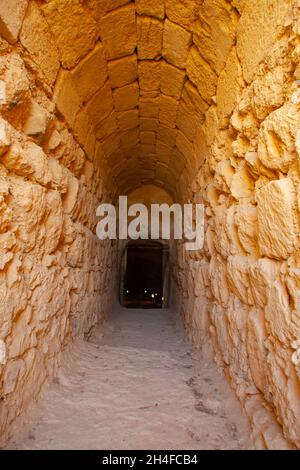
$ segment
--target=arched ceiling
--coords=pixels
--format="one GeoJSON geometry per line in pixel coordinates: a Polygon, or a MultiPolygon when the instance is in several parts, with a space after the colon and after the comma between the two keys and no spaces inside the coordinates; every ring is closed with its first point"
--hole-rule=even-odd
{"type": "Polygon", "coordinates": [[[204,149],[202,128],[205,113],[214,102],[218,77],[224,65],[229,52],[234,43],[237,11],[230,2],[220,0],[138,0],[134,2],[126,0],[48,0],[30,4],[20,38],[22,44],[31,54],[33,58],[37,55],[30,40],[33,18],[35,22],[35,37],[37,41],[46,28],[48,36],[43,59],[39,58],[44,74],[44,81],[54,92],[56,105],[79,141],[92,156],[96,147],[96,158],[101,164],[118,193],[125,193],[143,184],[153,184],[163,187],[176,197],[185,190],[192,177],[200,170],[204,149]]]}

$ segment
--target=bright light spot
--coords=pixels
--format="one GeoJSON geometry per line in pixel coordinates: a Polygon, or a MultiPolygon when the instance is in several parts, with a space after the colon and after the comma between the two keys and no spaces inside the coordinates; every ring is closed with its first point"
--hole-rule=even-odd
{"type": "Polygon", "coordinates": [[[155,293],[155,297],[156,296],[159,294],[155,293]]]}
{"type": "Polygon", "coordinates": [[[144,293],[147,293],[147,290],[145,290],[144,293]]]}
{"type": "Polygon", "coordinates": [[[129,291],[129,290],[127,290],[126,292],[128,295],[129,291]]]}
{"type": "Polygon", "coordinates": [[[153,298],[156,296],[153,294],[150,296],[153,298]]]}
{"type": "Polygon", "coordinates": [[[164,301],[164,297],[162,297],[162,301],[164,301]]]}

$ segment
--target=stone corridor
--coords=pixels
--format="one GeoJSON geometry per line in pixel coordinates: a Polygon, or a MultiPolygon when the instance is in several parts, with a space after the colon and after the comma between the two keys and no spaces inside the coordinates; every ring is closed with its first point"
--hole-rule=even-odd
{"type": "MultiPolygon", "coordinates": [[[[119,398],[104,381],[125,365],[130,377],[134,363],[138,369],[137,387],[142,387],[143,361],[154,393],[136,401],[139,407],[150,406],[159,401],[143,437],[153,446],[149,429],[166,423],[166,411],[177,400],[176,414],[168,419],[179,417],[180,435],[187,446],[230,447],[230,413],[209,416],[200,402],[207,399],[210,385],[203,379],[221,380],[217,393],[224,400],[222,380],[215,376],[213,361],[228,381],[240,405],[250,426],[251,442],[255,448],[300,448],[300,40],[300,0],[0,0],[0,447],[12,441],[32,405],[47,393],[54,399],[74,383],[74,400],[97,389],[90,367],[100,372],[99,383],[109,392],[97,395],[98,419],[106,416],[105,404],[111,403],[122,414],[119,398]],[[175,352],[143,349],[137,357],[120,336],[120,347],[116,344],[119,332],[98,349],[94,343],[82,344],[74,353],[79,363],[61,383],[53,384],[66,357],[80,341],[91,338],[96,327],[100,338],[115,306],[125,245],[122,240],[98,240],[96,210],[100,203],[116,203],[120,194],[148,206],[153,203],[203,204],[205,208],[205,242],[202,249],[187,252],[180,240],[169,240],[170,310],[180,316],[188,342],[200,359],[184,358],[170,328],[170,343],[175,342],[175,352]],[[216,430],[210,442],[201,427],[201,419],[217,421],[224,430],[224,443],[216,430]],[[159,372],[160,360],[166,376],[165,391],[160,390],[155,401],[154,392],[159,383],[147,367],[159,372]],[[91,387],[85,388],[80,373],[86,373],[91,387]],[[90,358],[84,365],[80,353],[90,358]],[[183,406],[191,410],[184,418],[183,406]],[[175,374],[169,368],[174,362],[175,374]]],[[[20,446],[50,445],[50,430],[41,416],[35,422],[45,429],[42,436],[33,429],[18,442],[20,446]]],[[[139,410],[124,406],[138,422],[149,410],[139,410]]],[[[236,440],[232,433],[232,447],[248,445],[243,431],[236,440]]],[[[43,411],[57,423],[59,407],[43,411]]],[[[133,434],[124,432],[124,445],[133,446],[133,434]]],[[[145,312],[142,316],[149,327],[149,343],[152,327],[145,312]]],[[[134,325],[128,312],[128,325],[134,325]]],[[[180,437],[173,436],[176,446],[180,437]]],[[[166,332],[163,341],[169,345],[166,332]]]]}
{"type": "Polygon", "coordinates": [[[124,310],[115,311],[105,329],[104,338],[99,328],[87,342],[78,342],[65,360],[64,366],[46,391],[39,405],[31,411],[30,424],[25,426],[18,438],[10,443],[9,449],[130,449],[179,449],[252,449],[247,419],[241,414],[241,408],[230,389],[212,361],[201,361],[185,342],[181,325],[172,312],[165,310],[124,310]]]}

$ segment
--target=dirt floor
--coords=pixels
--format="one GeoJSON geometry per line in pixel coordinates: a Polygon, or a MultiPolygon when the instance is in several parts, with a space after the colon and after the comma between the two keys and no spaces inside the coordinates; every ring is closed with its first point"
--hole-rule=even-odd
{"type": "Polygon", "coordinates": [[[195,450],[200,449],[251,449],[250,434],[245,417],[241,413],[241,408],[225,379],[218,371],[214,362],[203,362],[185,341],[183,331],[169,310],[128,310],[124,309],[118,311],[106,326],[104,335],[96,331],[88,341],[77,341],[64,360],[64,364],[58,375],[45,391],[39,403],[33,411],[30,419],[9,444],[8,449],[173,449],[195,450]]]}

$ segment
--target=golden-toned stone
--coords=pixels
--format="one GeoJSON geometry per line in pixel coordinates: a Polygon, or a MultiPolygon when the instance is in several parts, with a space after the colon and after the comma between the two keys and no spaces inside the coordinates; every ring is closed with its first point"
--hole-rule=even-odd
{"type": "Polygon", "coordinates": [[[157,98],[140,98],[139,103],[139,107],[140,115],[141,117],[150,118],[158,118],[159,112],[159,99],[157,98]]]}
{"type": "Polygon", "coordinates": [[[151,61],[140,61],[138,65],[139,77],[139,83],[141,90],[148,92],[158,91],[160,86],[161,62],[151,61]]]}
{"type": "Polygon", "coordinates": [[[215,73],[211,68],[208,63],[204,61],[196,47],[192,47],[188,55],[187,64],[187,73],[191,81],[195,84],[197,88],[199,93],[203,99],[209,103],[211,102],[213,96],[215,95],[217,83],[217,77],[215,73]]]}
{"type": "Polygon", "coordinates": [[[113,96],[114,104],[116,111],[124,111],[138,107],[139,93],[139,87],[136,81],[133,83],[122,88],[118,88],[113,91],[113,96]]]}
{"type": "Polygon", "coordinates": [[[65,68],[73,68],[87,52],[93,48],[97,37],[97,30],[96,23],[84,8],[81,0],[73,0],[72,2],[68,0],[49,0],[42,8],[48,24],[50,28],[57,46],[60,52],[62,64],[65,68]]]}
{"type": "Polygon", "coordinates": [[[113,109],[113,100],[112,93],[108,80],[103,86],[92,98],[86,105],[86,110],[90,118],[91,122],[95,127],[109,115],[113,109]]]}
{"type": "Polygon", "coordinates": [[[183,28],[176,24],[171,22],[167,18],[164,24],[163,43],[163,57],[170,63],[180,68],[184,69],[185,67],[189,49],[192,43],[192,37],[191,33],[187,31],[183,28]]]}
{"type": "Polygon", "coordinates": [[[126,111],[117,113],[118,126],[121,131],[123,131],[134,128],[138,127],[139,121],[138,110],[136,109],[126,111]]]}
{"type": "Polygon", "coordinates": [[[144,131],[140,132],[140,140],[142,144],[155,145],[156,143],[156,133],[152,131],[144,131]]]}
{"type": "Polygon", "coordinates": [[[96,127],[95,132],[97,138],[101,141],[105,140],[106,138],[117,131],[117,121],[116,114],[113,110],[112,113],[107,117],[96,127]]]}
{"type": "Polygon", "coordinates": [[[159,127],[159,121],[158,119],[148,118],[143,117],[141,118],[140,119],[140,130],[143,131],[157,131],[159,127]]]}
{"type": "Polygon", "coordinates": [[[256,192],[256,198],[258,205],[258,239],[260,252],[262,256],[266,256],[270,258],[281,259],[287,259],[294,249],[295,237],[293,212],[294,198],[294,190],[292,182],[288,177],[282,180],[272,181],[256,192]]]}
{"type": "Polygon", "coordinates": [[[162,51],[163,26],[162,22],[153,18],[145,17],[137,16],[137,32],[138,54],[138,59],[143,60],[157,59],[161,57],[162,51]]]}
{"type": "Polygon", "coordinates": [[[133,4],[130,4],[110,12],[100,20],[100,31],[101,39],[103,43],[107,59],[109,60],[119,58],[133,53],[137,46],[136,21],[135,8],[133,4]]]}
{"type": "Polygon", "coordinates": [[[165,125],[172,128],[175,128],[177,114],[178,106],[178,101],[170,97],[163,95],[161,95],[160,99],[159,118],[160,122],[165,125]]]}
{"type": "Polygon", "coordinates": [[[71,76],[69,72],[65,71],[61,71],[59,75],[58,79],[56,83],[53,97],[59,111],[64,117],[68,123],[71,128],[75,121],[76,115],[80,108],[82,103],[80,96],[79,96],[75,87],[71,76]]]}
{"type": "Polygon", "coordinates": [[[111,87],[114,88],[121,87],[129,84],[133,82],[138,78],[137,59],[136,53],[132,55],[128,56],[108,62],[108,71],[111,87]]]}
{"type": "Polygon", "coordinates": [[[146,15],[156,17],[160,19],[164,19],[165,13],[165,8],[164,1],[158,0],[136,0],[135,2],[136,6],[136,10],[139,15],[146,15]]]}
{"type": "Polygon", "coordinates": [[[103,48],[102,44],[98,44],[93,51],[86,56],[71,72],[73,79],[73,81],[78,93],[82,98],[85,103],[103,86],[107,79],[107,68],[106,61],[104,57],[103,48]]]}
{"type": "Polygon", "coordinates": [[[24,20],[20,36],[20,40],[23,46],[27,49],[38,68],[38,72],[42,79],[51,86],[55,81],[60,67],[59,54],[50,32],[48,25],[40,10],[36,4],[30,3],[28,7],[27,14],[24,20]]]}
{"type": "Polygon", "coordinates": [[[162,61],[160,69],[160,89],[162,93],[168,96],[174,97],[175,99],[179,99],[181,95],[182,90],[185,78],[185,72],[171,65],[164,61],[162,61]]]}
{"type": "Polygon", "coordinates": [[[22,23],[26,10],[28,4],[28,0],[11,0],[8,2],[5,0],[0,0],[0,34],[8,41],[13,44],[17,42],[22,23]]]}
{"type": "Polygon", "coordinates": [[[178,1],[170,0],[166,0],[166,12],[167,16],[172,22],[177,23],[183,27],[189,29],[191,29],[194,22],[198,16],[199,4],[198,0],[176,0],[178,1]]]}

